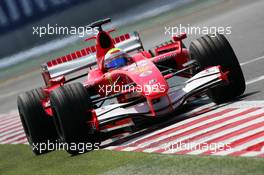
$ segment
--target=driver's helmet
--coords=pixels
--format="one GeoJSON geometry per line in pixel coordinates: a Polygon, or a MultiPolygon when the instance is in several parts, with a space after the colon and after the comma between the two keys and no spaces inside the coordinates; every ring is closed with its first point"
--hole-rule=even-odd
{"type": "Polygon", "coordinates": [[[125,52],[118,48],[113,48],[109,50],[105,56],[104,63],[105,68],[109,70],[110,69],[117,69],[123,66],[127,65],[127,64],[129,60],[129,55],[125,52]]]}

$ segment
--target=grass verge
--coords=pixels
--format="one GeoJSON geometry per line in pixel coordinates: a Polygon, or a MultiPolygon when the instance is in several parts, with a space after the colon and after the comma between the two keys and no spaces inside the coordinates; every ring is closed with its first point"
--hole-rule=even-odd
{"type": "Polygon", "coordinates": [[[214,175],[218,174],[237,175],[249,174],[254,175],[262,175],[264,171],[264,159],[258,158],[227,157],[207,156],[166,155],[130,152],[120,152],[104,150],[95,151],[77,156],[71,156],[63,151],[58,151],[39,156],[34,156],[29,149],[28,145],[0,145],[0,174],[10,175],[25,174],[43,175],[45,174],[54,175],[60,175],[69,174],[73,175],[80,174],[84,175],[85,174],[121,174],[134,174],[142,175],[149,174],[159,174],[200,175],[214,175]]]}

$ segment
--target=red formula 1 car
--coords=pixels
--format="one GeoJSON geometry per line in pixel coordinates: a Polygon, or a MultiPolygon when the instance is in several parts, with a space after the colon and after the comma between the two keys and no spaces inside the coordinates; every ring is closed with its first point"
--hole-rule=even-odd
{"type": "Polygon", "coordinates": [[[186,37],[186,33],[175,36],[169,41],[157,46],[151,50],[144,50],[141,40],[137,32],[127,34],[112,38],[109,31],[103,31],[102,25],[111,21],[106,19],[92,23],[89,27],[98,28],[98,34],[86,40],[95,39],[96,44],[75,52],[48,62],[44,64],[42,73],[46,86],[19,95],[17,100],[20,117],[28,140],[35,154],[39,154],[49,151],[48,146],[42,147],[46,142],[54,143],[58,140],[64,144],[71,145],[76,144],[72,147],[67,147],[67,151],[72,154],[81,153],[77,144],[86,143],[92,143],[91,149],[98,147],[101,140],[101,133],[108,132],[135,124],[136,119],[153,120],[172,113],[194,96],[201,94],[206,94],[216,103],[222,103],[232,100],[245,92],[245,80],[235,53],[229,43],[223,35],[206,35],[192,42],[187,50],[182,41],[186,37]],[[83,83],[67,83],[86,76],[83,83]],[[175,77],[187,78],[184,82],[175,79],[175,77]],[[174,87],[170,85],[169,81],[176,83],[174,87]],[[86,70],[83,75],[82,70],[86,70]]]}

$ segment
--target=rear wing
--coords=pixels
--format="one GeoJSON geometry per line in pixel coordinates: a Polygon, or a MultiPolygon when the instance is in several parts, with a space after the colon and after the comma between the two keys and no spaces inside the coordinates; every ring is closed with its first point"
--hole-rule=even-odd
{"type": "MultiPolygon", "coordinates": [[[[58,58],[48,62],[42,65],[43,70],[45,75],[44,79],[46,83],[50,79],[65,75],[70,74],[79,70],[95,66],[97,64],[96,53],[96,48],[95,46],[91,46],[67,55],[58,58]]],[[[117,47],[123,50],[128,53],[131,52],[139,50],[144,50],[143,46],[138,33],[136,32],[132,32],[134,33],[128,33],[117,37],[113,39],[115,44],[115,47],[117,47]]]]}

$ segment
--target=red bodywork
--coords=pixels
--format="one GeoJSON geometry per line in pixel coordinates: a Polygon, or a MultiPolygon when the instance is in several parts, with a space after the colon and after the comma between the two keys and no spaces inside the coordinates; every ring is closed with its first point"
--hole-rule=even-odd
{"type": "MultiPolygon", "coordinates": [[[[165,62],[168,60],[172,60],[176,64],[174,68],[180,70],[183,68],[183,64],[189,61],[188,50],[183,47],[182,39],[186,38],[186,33],[178,36],[174,36],[171,41],[164,43],[160,46],[156,46],[152,52],[143,50],[138,51],[138,52],[130,55],[132,59],[131,64],[116,70],[114,70],[107,72],[104,67],[104,57],[108,50],[115,47],[115,44],[129,39],[130,38],[129,34],[122,35],[113,39],[110,35],[110,31],[99,31],[96,37],[89,38],[86,40],[95,39],[96,45],[82,49],[70,54],[51,61],[47,62],[47,67],[50,67],[77,59],[80,59],[88,54],[96,52],[97,63],[97,67],[90,70],[83,85],[88,88],[92,88],[102,97],[109,95],[99,89],[103,86],[110,86],[119,78],[118,84],[121,85],[133,83],[139,86],[158,84],[159,88],[163,88],[156,91],[152,91],[147,89],[144,89],[141,94],[133,94],[145,97],[149,105],[151,111],[154,116],[155,110],[153,107],[153,100],[158,99],[163,96],[167,95],[169,89],[166,78],[170,78],[170,75],[163,76],[160,70],[156,67],[155,63],[165,62]],[[143,73],[148,74],[146,77],[143,73]]],[[[42,74],[45,82],[47,86],[44,89],[47,98],[41,102],[46,112],[50,116],[54,116],[49,103],[49,94],[54,89],[64,85],[66,81],[66,77],[62,76],[55,78],[50,78],[49,73],[44,71],[42,74]]],[[[127,92],[125,91],[123,96],[118,97],[119,102],[123,102],[129,99],[127,96],[134,90],[130,88],[127,92]]],[[[95,112],[93,121],[98,128],[98,121],[95,112]]],[[[188,74],[182,74],[182,76],[188,77],[188,74]]],[[[111,95],[115,93],[111,91],[111,95]]]]}

